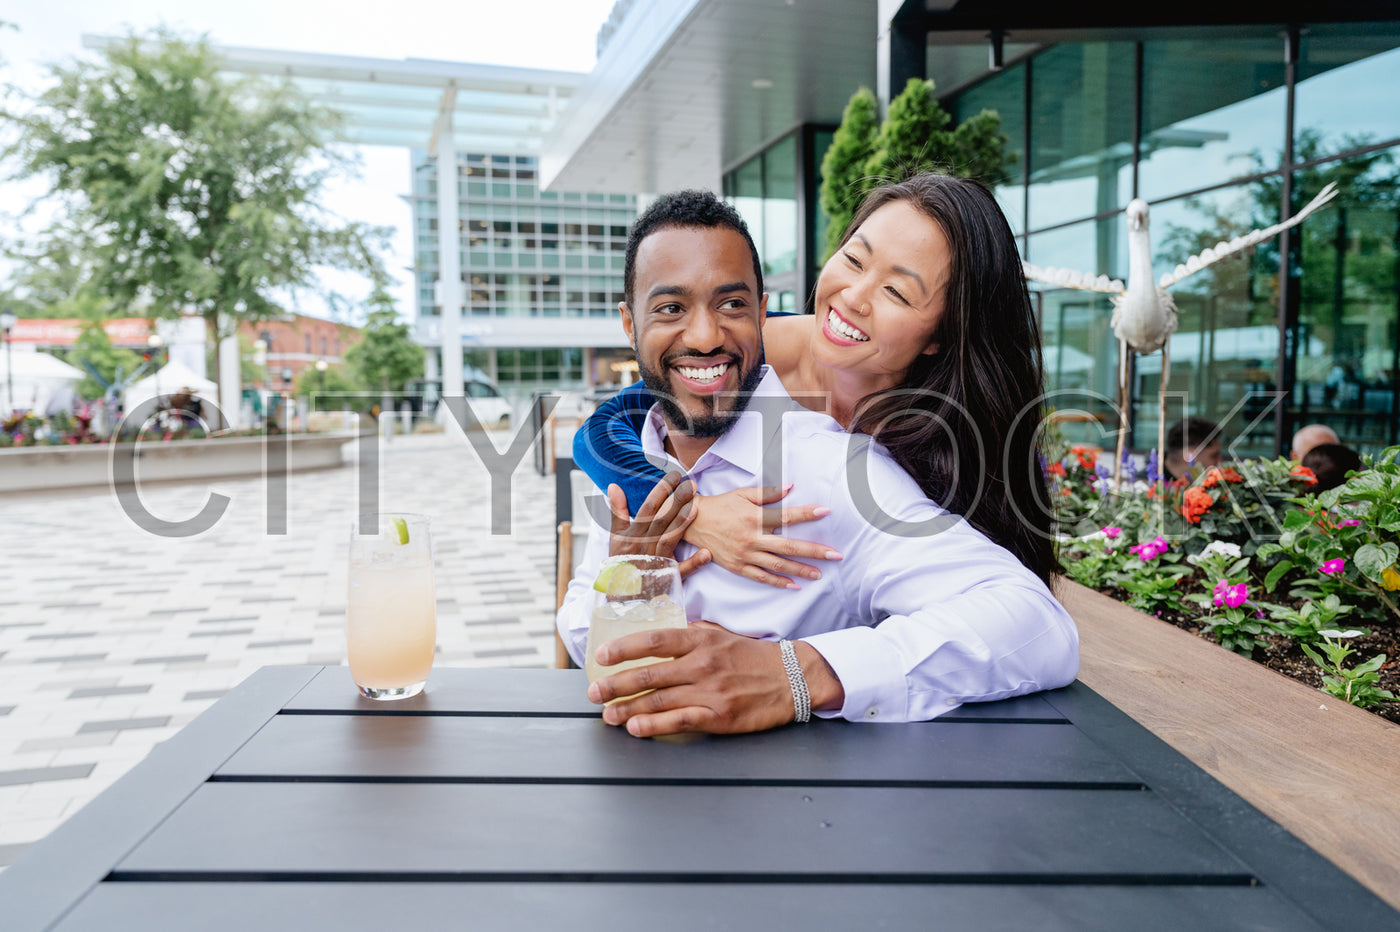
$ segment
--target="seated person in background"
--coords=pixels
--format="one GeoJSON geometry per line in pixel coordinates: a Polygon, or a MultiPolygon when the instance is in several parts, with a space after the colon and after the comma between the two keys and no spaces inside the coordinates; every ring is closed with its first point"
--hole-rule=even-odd
{"type": "Polygon", "coordinates": [[[1345,480],[1349,471],[1361,471],[1363,467],[1360,455],[1354,450],[1344,445],[1336,443],[1321,443],[1311,448],[1301,459],[1302,464],[1313,472],[1317,479],[1317,483],[1306,490],[1311,493],[1320,493],[1341,485],[1345,480]]]}
{"type": "Polygon", "coordinates": [[[1303,426],[1294,434],[1289,458],[1296,462],[1301,462],[1309,451],[1320,444],[1340,444],[1340,439],[1333,429],[1323,424],[1315,423],[1303,426]]]}
{"type": "MultiPolygon", "coordinates": [[[[609,702],[602,719],[639,737],[680,732],[753,732],[819,716],[866,722],[923,721],[947,713],[964,702],[994,700],[1067,685],[1078,673],[1078,636],[1073,622],[1036,573],[965,520],[933,503],[883,445],[795,402],[771,369],[759,363],[765,302],[757,252],[743,220],[732,207],[705,191],[662,196],[635,222],[629,236],[621,322],[657,404],[648,411],[641,438],[644,451],[674,468],[648,499],[665,499],[661,507],[643,506],[632,520],[622,487],[610,483],[611,533],[593,533],[556,623],[573,659],[584,660],[594,579],[608,554],[658,552],[655,517],[667,536],[690,521],[678,494],[714,494],[786,480],[824,494],[826,517],[809,533],[831,558],[823,572],[786,592],[705,562],[684,581],[687,628],[629,634],[596,647],[595,658],[605,667],[644,657],[674,658],[604,676],[588,688],[593,703],[609,702]]],[[[987,268],[969,260],[954,268],[946,246],[924,249],[938,230],[933,220],[899,204],[882,206],[859,223],[868,272],[844,271],[830,301],[876,309],[892,319],[863,340],[845,342],[879,357],[901,351],[906,363],[935,341],[945,316],[992,313],[959,297],[959,277],[987,268]],[[929,290],[905,310],[885,309],[881,295],[915,271],[929,290]]],[[[1029,318],[1029,300],[1016,265],[1006,264],[1008,310],[1029,318]]],[[[671,545],[680,561],[704,554],[691,544],[671,545]]]]}
{"type": "Polygon", "coordinates": [[[1171,427],[1166,434],[1166,454],[1162,460],[1164,478],[1171,480],[1185,476],[1194,469],[1201,471],[1220,465],[1222,459],[1219,427],[1212,421],[1198,417],[1188,417],[1171,427]]]}

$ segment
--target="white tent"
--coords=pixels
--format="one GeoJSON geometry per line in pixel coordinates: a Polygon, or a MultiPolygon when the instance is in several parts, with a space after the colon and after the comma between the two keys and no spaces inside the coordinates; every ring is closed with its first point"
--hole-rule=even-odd
{"type": "Polygon", "coordinates": [[[55,393],[67,392],[71,398],[71,392],[84,377],[83,371],[62,361],[48,353],[8,348],[9,352],[0,352],[0,413],[6,414],[15,409],[29,409],[43,415],[55,393]],[[9,390],[12,385],[14,398],[9,398],[9,390]]]}
{"type": "Polygon", "coordinates": [[[140,403],[157,396],[171,396],[187,388],[195,396],[212,405],[218,405],[218,389],[216,383],[200,375],[179,361],[171,361],[166,366],[128,386],[123,393],[123,409],[129,413],[140,403]]]}

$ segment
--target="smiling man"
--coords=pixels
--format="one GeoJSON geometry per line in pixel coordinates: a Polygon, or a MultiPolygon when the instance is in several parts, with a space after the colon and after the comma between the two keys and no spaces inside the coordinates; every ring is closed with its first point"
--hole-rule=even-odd
{"type": "Polygon", "coordinates": [[[603,719],[640,737],[690,731],[743,733],[806,720],[809,714],[860,721],[905,721],[931,719],[969,701],[988,701],[1068,684],[1078,671],[1077,636],[1072,622],[1047,588],[1010,553],[932,503],[882,448],[863,435],[848,435],[830,416],[796,405],[761,359],[765,298],[757,252],[739,214],[709,193],[689,191],[659,198],[635,223],[629,240],[622,321],[648,387],[659,401],[649,414],[640,438],[649,458],[670,460],[673,470],[632,520],[620,488],[608,488],[613,517],[608,533],[594,533],[558,616],[557,627],[575,661],[583,661],[594,577],[608,554],[674,551],[679,560],[697,556],[690,544],[673,545],[692,488],[704,496],[788,479],[807,489],[829,490],[829,515],[803,532],[831,550],[832,567],[796,591],[778,590],[711,565],[700,566],[684,582],[687,628],[632,634],[597,647],[597,659],[605,666],[640,657],[674,658],[607,676],[590,685],[589,698],[598,703],[653,690],[606,706],[603,719]]]}
{"type": "MultiPolygon", "coordinates": [[[[722,435],[743,408],[762,377],[760,329],[767,298],[761,292],[761,265],[746,236],[722,226],[666,226],[669,214],[655,210],[638,220],[631,236],[637,243],[624,272],[626,304],[623,314],[623,329],[635,350],[643,382],[659,402],[667,421],[680,427],[679,435],[670,437],[684,446],[700,448],[722,435]],[[638,291],[637,268],[645,269],[644,292],[638,291]],[[744,276],[726,281],[724,275],[742,269],[744,276]]],[[[691,206],[700,218],[717,222],[723,213],[712,215],[716,206],[677,201],[674,207],[691,206]]]]}

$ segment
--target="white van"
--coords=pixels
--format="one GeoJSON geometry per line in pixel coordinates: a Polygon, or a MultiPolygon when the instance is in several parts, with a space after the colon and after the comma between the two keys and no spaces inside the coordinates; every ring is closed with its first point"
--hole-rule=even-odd
{"type": "MultiPolygon", "coordinates": [[[[509,400],[501,394],[498,388],[483,376],[473,376],[464,380],[464,393],[473,412],[480,423],[487,428],[508,427],[510,422],[512,410],[509,400]]],[[[442,385],[440,380],[415,380],[407,384],[405,398],[416,414],[435,415],[441,397],[442,385]]]]}

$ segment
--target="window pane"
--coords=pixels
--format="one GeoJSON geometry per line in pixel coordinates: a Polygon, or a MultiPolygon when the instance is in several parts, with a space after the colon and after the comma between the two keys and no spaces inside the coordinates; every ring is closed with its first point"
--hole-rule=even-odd
{"type": "Polygon", "coordinates": [[[1400,27],[1393,23],[1363,25],[1337,25],[1310,27],[1303,39],[1296,98],[1297,153],[1301,161],[1354,148],[1360,145],[1400,138],[1400,109],[1395,100],[1395,90],[1400,84],[1400,27]]]}
{"type": "MultiPolygon", "coordinates": [[[[1268,409],[1265,393],[1276,390],[1279,335],[1277,325],[1277,240],[1262,244],[1246,258],[1216,262],[1170,287],[1178,312],[1178,329],[1171,339],[1170,393],[1185,393],[1184,402],[1168,402],[1167,427],[1186,415],[1206,417],[1222,426],[1225,447],[1243,455],[1270,454],[1273,447],[1273,421],[1269,416],[1244,434],[1251,421],[1268,409]]],[[[1224,189],[1199,196],[1153,205],[1149,218],[1154,278],[1159,276],[1219,242],[1277,222],[1279,182],[1275,176],[1249,185],[1224,189]]],[[[1159,353],[1138,358],[1135,444],[1142,448],[1156,446],[1161,358],[1159,353]]]]}
{"type": "Polygon", "coordinates": [[[1128,197],[1121,177],[1131,177],[1131,135],[1134,104],[1134,46],[1129,43],[1091,43],[1055,47],[1034,59],[1032,71],[1032,97],[1033,119],[1029,165],[1030,228],[1037,229],[1082,218],[1124,206],[1128,197]]]}
{"type": "MultiPolygon", "coordinates": [[[[1110,328],[1112,306],[1108,296],[1086,291],[1044,288],[1033,293],[1040,317],[1044,344],[1046,380],[1051,409],[1073,418],[1060,427],[1070,440],[1108,446],[1099,428],[1111,431],[1116,423],[1118,344],[1110,328]]],[[[1029,260],[1037,265],[1058,267],[1111,276],[1127,264],[1121,249],[1121,222],[1116,218],[1085,222],[1029,237],[1029,260]]]]}
{"type": "Polygon", "coordinates": [[[1278,168],[1283,143],[1286,99],[1283,39],[1209,39],[1144,43],[1143,133],[1138,195],[1150,201],[1278,168]]]}
{"type": "MultiPolygon", "coordinates": [[[[819,269],[825,256],[826,240],[826,230],[830,222],[830,218],[821,206],[819,194],[814,194],[812,198],[815,202],[814,223],[809,235],[808,252],[808,268],[819,269]]],[[[820,192],[823,179],[821,172],[821,166],[834,135],[832,131],[820,130],[813,133],[812,141],[813,151],[813,164],[815,168],[815,178],[812,184],[812,192],[820,192]]]]}
{"type": "Polygon", "coordinates": [[[1025,65],[1018,65],[1001,72],[970,89],[951,102],[950,111],[958,125],[985,109],[997,112],[1001,122],[1001,133],[1008,138],[1005,149],[1008,157],[1007,173],[1013,180],[1010,184],[997,186],[994,193],[1014,232],[1022,233],[1025,191],[1023,182],[1025,166],[1024,135],[1025,65]]]}
{"type": "Polygon", "coordinates": [[[796,135],[790,136],[770,147],[763,155],[764,168],[763,239],[759,240],[760,255],[765,275],[775,275],[796,268],[797,232],[796,182],[796,135]]]}
{"type": "Polygon", "coordinates": [[[1343,443],[1374,453],[1397,439],[1390,423],[1394,409],[1400,360],[1397,354],[1397,239],[1400,229],[1400,199],[1396,198],[1398,149],[1325,165],[1297,174],[1297,206],[1305,203],[1325,182],[1338,180],[1341,193],[1328,207],[1309,218],[1300,228],[1301,284],[1295,391],[1291,402],[1293,427],[1319,420],[1336,429],[1343,443]]]}
{"type": "Polygon", "coordinates": [[[731,173],[730,185],[734,195],[728,199],[742,216],[748,226],[755,243],[763,243],[763,216],[762,212],[763,176],[762,156],[756,156],[731,173]]]}

